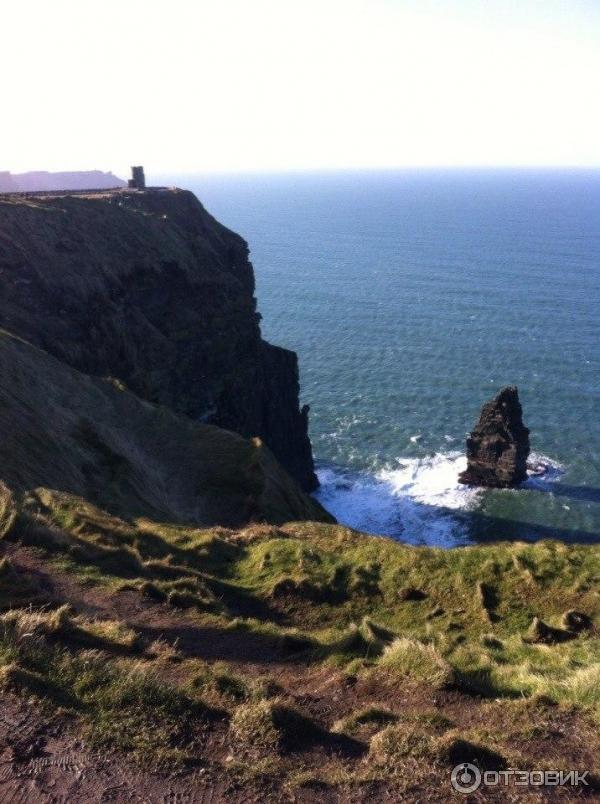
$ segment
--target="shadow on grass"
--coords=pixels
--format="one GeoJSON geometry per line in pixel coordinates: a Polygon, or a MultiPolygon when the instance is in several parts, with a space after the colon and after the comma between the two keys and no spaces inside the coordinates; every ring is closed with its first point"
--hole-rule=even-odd
{"type": "Polygon", "coordinates": [[[223,661],[237,663],[263,663],[310,664],[316,661],[314,649],[316,645],[311,639],[302,636],[283,632],[270,634],[242,626],[237,627],[223,628],[187,625],[162,627],[148,626],[136,627],[139,634],[148,644],[160,639],[174,646],[187,657],[199,658],[208,661],[223,661]]]}
{"type": "Polygon", "coordinates": [[[506,687],[493,678],[490,668],[477,668],[470,670],[454,669],[454,680],[451,686],[465,694],[476,697],[491,698],[522,698],[522,693],[506,687]]]}

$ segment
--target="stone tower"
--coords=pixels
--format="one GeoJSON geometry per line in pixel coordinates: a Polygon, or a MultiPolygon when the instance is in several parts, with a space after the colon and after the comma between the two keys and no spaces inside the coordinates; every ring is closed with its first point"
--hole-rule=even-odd
{"type": "Polygon", "coordinates": [[[131,189],[145,189],[146,185],[145,181],[144,168],[141,166],[134,166],[131,168],[132,172],[132,178],[128,182],[128,187],[131,189]]]}

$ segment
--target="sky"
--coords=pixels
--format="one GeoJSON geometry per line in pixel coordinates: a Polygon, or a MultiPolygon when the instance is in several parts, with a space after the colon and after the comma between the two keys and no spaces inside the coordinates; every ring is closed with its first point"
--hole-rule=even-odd
{"type": "Polygon", "coordinates": [[[600,0],[167,0],[0,0],[0,110],[0,168],[13,171],[103,169],[126,175],[130,164],[144,164],[149,173],[179,173],[300,170],[417,166],[600,165],[600,0]]]}

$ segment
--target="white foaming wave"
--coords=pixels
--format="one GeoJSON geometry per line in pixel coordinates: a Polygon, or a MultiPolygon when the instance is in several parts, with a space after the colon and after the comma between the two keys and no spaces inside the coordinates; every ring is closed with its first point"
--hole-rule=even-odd
{"type": "Polygon", "coordinates": [[[544,491],[552,491],[552,484],[561,479],[565,472],[564,466],[558,462],[542,454],[535,453],[531,453],[528,462],[528,479],[524,482],[522,487],[544,491]]]}
{"type": "Polygon", "coordinates": [[[393,495],[407,497],[425,505],[435,506],[457,510],[470,507],[480,491],[458,483],[458,476],[466,467],[466,457],[458,451],[450,453],[437,453],[431,457],[399,460],[397,467],[380,471],[377,477],[388,485],[393,495]]]}
{"type": "Polygon", "coordinates": [[[437,453],[430,457],[399,459],[394,467],[382,470],[375,474],[347,472],[326,468],[317,471],[321,485],[315,496],[341,523],[363,531],[395,537],[411,543],[450,546],[467,543],[468,539],[468,526],[455,512],[467,510],[474,504],[480,491],[458,483],[458,474],[466,467],[466,459],[458,451],[449,454],[437,453]]]}
{"type": "MultiPolygon", "coordinates": [[[[463,515],[476,506],[480,495],[486,491],[458,483],[458,474],[466,468],[466,459],[463,453],[454,451],[449,453],[437,453],[429,457],[397,459],[396,465],[373,474],[321,467],[317,472],[321,485],[315,496],[342,524],[370,533],[390,536],[409,543],[448,547],[470,543],[468,518],[463,515]]],[[[521,488],[551,489],[551,484],[562,476],[564,469],[559,463],[543,455],[531,454],[530,459],[530,476],[521,488]]]]}

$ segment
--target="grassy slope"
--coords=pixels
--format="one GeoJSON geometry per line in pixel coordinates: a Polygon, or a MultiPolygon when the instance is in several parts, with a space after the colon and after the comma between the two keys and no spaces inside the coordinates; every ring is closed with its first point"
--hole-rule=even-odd
{"type": "Polygon", "coordinates": [[[117,383],[85,376],[29,344],[0,329],[0,447],[1,477],[12,490],[21,494],[39,486],[77,494],[126,517],[147,515],[168,522],[239,525],[260,516],[275,522],[307,517],[331,519],[315,501],[301,493],[259,440],[247,440],[231,432],[208,425],[197,424],[164,408],[142,401],[117,383]]]}
{"type": "MultiPolygon", "coordinates": [[[[157,644],[132,618],[98,619],[66,610],[44,614],[36,627],[25,613],[4,615],[0,639],[4,686],[59,704],[76,713],[92,745],[106,745],[129,751],[154,766],[168,760],[194,764],[212,736],[223,731],[237,758],[221,757],[220,770],[244,785],[256,782],[292,787],[325,783],[333,788],[382,780],[402,786],[405,767],[417,762],[417,784],[431,784],[431,770],[473,758],[486,768],[495,763],[545,767],[550,759],[567,767],[586,753],[570,736],[555,749],[552,734],[571,729],[597,758],[600,711],[600,643],[597,630],[600,613],[600,548],[555,543],[486,545],[449,551],[407,547],[387,539],[364,536],[344,527],[306,522],[276,526],[256,525],[241,530],[176,528],[144,519],[126,523],[75,497],[40,490],[26,498],[4,541],[17,566],[23,550],[41,559],[50,576],[63,574],[97,594],[131,595],[145,601],[163,627],[157,644]],[[322,685],[333,685],[325,696],[333,711],[325,717],[298,706],[322,685]],[[591,619],[580,632],[564,628],[563,613],[575,609],[591,619]],[[540,644],[529,628],[536,615],[553,628],[540,644]],[[18,640],[23,631],[38,635],[32,642],[18,640]],[[293,753],[303,746],[302,760],[293,753]]],[[[0,580],[4,606],[14,603],[0,580]]],[[[19,588],[29,577],[22,568],[19,588]]],[[[30,577],[33,598],[40,594],[30,577]]]]}

